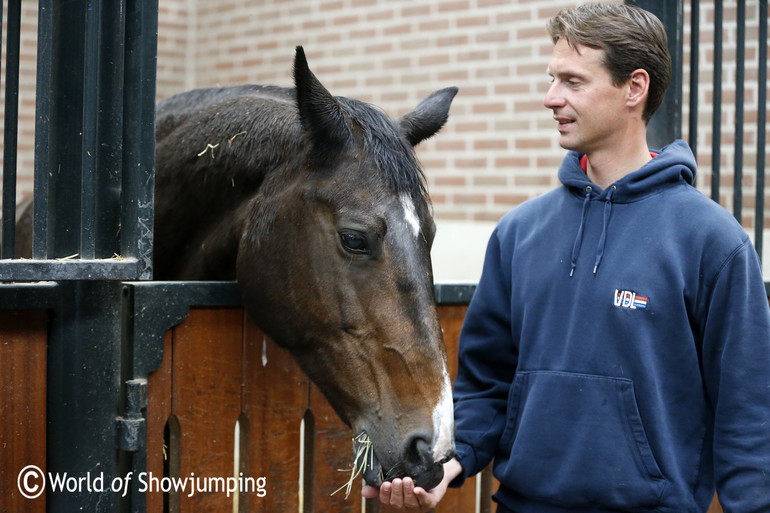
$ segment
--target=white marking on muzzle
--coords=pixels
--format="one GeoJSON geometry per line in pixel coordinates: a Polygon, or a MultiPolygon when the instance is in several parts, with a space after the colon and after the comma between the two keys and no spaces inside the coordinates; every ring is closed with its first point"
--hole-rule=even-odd
{"type": "Polygon", "coordinates": [[[412,199],[406,194],[402,194],[400,199],[404,213],[404,218],[407,224],[411,227],[415,237],[419,236],[420,230],[420,222],[412,199]]]}
{"type": "Polygon", "coordinates": [[[433,451],[434,461],[438,462],[444,459],[447,454],[454,451],[454,426],[453,409],[452,390],[449,375],[446,369],[444,371],[444,384],[437,404],[433,412],[434,435],[433,451]]]}

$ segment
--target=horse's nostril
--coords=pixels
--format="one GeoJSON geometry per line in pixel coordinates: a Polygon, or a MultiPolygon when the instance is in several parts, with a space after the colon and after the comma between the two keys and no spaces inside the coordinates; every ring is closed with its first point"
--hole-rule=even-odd
{"type": "Polygon", "coordinates": [[[413,434],[407,441],[404,454],[404,461],[413,467],[427,467],[433,464],[432,452],[431,445],[429,441],[429,437],[421,433],[413,434]]]}
{"type": "Polygon", "coordinates": [[[406,474],[413,478],[416,486],[420,486],[428,490],[438,485],[443,476],[443,468],[442,464],[434,461],[433,453],[430,438],[423,433],[416,433],[409,437],[405,445],[403,457],[406,474]]]}

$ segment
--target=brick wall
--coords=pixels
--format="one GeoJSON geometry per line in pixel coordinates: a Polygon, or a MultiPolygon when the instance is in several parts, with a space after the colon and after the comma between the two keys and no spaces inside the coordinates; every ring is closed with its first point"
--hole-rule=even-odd
{"type": "MultiPolygon", "coordinates": [[[[20,54],[19,71],[19,114],[17,164],[18,173],[17,182],[18,198],[31,193],[34,158],[35,108],[37,18],[37,0],[22,2],[20,54]]],[[[7,45],[5,34],[8,8],[8,0],[3,0],[2,74],[0,72],[0,147],[4,148],[4,127],[6,68],[5,60],[7,45]]],[[[0,166],[3,160],[2,152],[0,152],[0,166]]],[[[0,168],[0,178],[3,172],[0,168]]]]}
{"type": "MultiPolygon", "coordinates": [[[[312,69],[333,94],[356,97],[376,104],[395,117],[406,112],[432,91],[453,84],[461,89],[451,108],[450,121],[440,135],[420,145],[419,154],[426,171],[437,218],[492,222],[523,200],[555,186],[555,170],[560,158],[552,120],[541,102],[548,79],[545,72],[552,46],[545,33],[544,20],[572,1],[446,0],[385,1],[381,0],[279,0],[256,2],[228,0],[215,3],[177,0],[176,4],[195,8],[185,56],[173,54],[174,66],[185,61],[197,87],[248,82],[290,85],[294,46],[304,45],[312,69]]],[[[159,67],[159,95],[164,96],[175,90],[159,67]]],[[[161,52],[160,64],[167,57],[161,52]]]]}
{"type": "MultiPolygon", "coordinates": [[[[758,59],[759,55],[758,22],[759,17],[758,1],[749,0],[746,4],[746,22],[744,110],[744,150],[743,186],[744,190],[742,224],[752,233],[756,223],[754,211],[756,203],[755,185],[756,179],[758,99],[758,59]]],[[[733,211],[735,122],[736,116],[735,103],[736,93],[737,11],[736,2],[724,2],[722,78],[721,82],[723,107],[719,115],[721,120],[720,173],[720,204],[733,211]]],[[[697,154],[699,169],[698,188],[711,195],[712,129],[714,94],[713,80],[714,70],[714,2],[701,2],[700,19],[700,44],[698,48],[700,63],[698,83],[698,121],[697,154]]],[[[688,139],[690,60],[690,29],[691,9],[690,2],[685,1],[684,37],[686,42],[684,59],[685,65],[683,111],[683,138],[688,139]]],[[[764,227],[770,230],[770,213],[766,209],[764,227]]],[[[766,194],[765,203],[769,205],[770,194],[766,194]]],[[[769,245],[764,254],[770,253],[769,245]]],[[[767,83],[762,86],[767,90],[767,83]]]]}
{"type": "MultiPolygon", "coordinates": [[[[575,4],[574,0],[312,0],[160,0],[158,74],[158,96],[162,98],[189,88],[252,82],[290,86],[294,46],[304,45],[312,69],[333,94],[356,97],[377,104],[393,116],[404,114],[431,91],[453,84],[461,89],[453,104],[447,126],[438,136],[418,146],[418,152],[426,171],[438,220],[492,222],[516,205],[557,185],[556,169],[564,153],[558,146],[553,121],[542,103],[548,80],[545,72],[552,46],[545,33],[545,20],[561,8],[575,4]]],[[[753,208],[756,153],[758,0],[747,1],[748,33],[746,60],[745,207],[743,221],[747,228],[754,227],[753,208]]],[[[709,194],[713,49],[713,1],[701,1],[701,22],[698,159],[700,167],[698,186],[709,194]]],[[[19,165],[22,189],[29,191],[32,169],[36,1],[24,2],[24,27],[19,165]]],[[[722,112],[723,204],[731,209],[734,118],[735,68],[736,10],[732,2],[725,6],[723,88],[726,105],[722,112]]],[[[685,41],[689,41],[689,1],[685,2],[685,41]]],[[[684,135],[687,135],[687,94],[685,90],[684,135]]],[[[686,64],[684,84],[690,81],[686,64]]],[[[685,62],[690,59],[687,44],[685,62]]]]}

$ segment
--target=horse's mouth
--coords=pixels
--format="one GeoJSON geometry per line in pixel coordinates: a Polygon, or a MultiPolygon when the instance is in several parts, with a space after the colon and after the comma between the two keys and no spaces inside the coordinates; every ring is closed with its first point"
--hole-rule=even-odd
{"type": "Polygon", "coordinates": [[[383,481],[383,475],[382,468],[379,462],[376,458],[376,456],[372,456],[372,461],[362,470],[362,476],[366,484],[375,487],[379,487],[383,481]]]}
{"type": "Polygon", "coordinates": [[[372,442],[367,433],[363,431],[354,438],[353,443],[354,469],[362,476],[366,484],[375,487],[379,487],[383,481],[383,474],[381,465],[374,451],[372,442]]]}
{"type": "Polygon", "coordinates": [[[366,484],[378,488],[386,480],[390,481],[397,478],[410,477],[414,480],[415,486],[430,490],[439,484],[443,478],[443,464],[438,462],[427,465],[420,465],[408,471],[404,464],[399,464],[385,472],[384,471],[367,435],[363,432],[354,439],[354,463],[366,484]]]}

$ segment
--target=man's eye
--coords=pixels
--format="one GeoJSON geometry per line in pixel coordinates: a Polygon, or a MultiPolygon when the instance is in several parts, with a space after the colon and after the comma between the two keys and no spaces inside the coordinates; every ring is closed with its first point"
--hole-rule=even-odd
{"type": "Polygon", "coordinates": [[[344,250],[353,254],[369,254],[370,250],[365,235],[355,232],[345,231],[339,233],[340,241],[344,250]]]}

